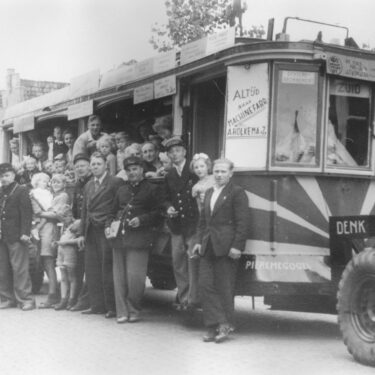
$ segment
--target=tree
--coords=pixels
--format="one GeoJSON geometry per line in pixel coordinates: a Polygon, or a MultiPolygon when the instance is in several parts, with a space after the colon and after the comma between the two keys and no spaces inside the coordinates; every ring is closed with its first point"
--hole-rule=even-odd
{"type": "MultiPolygon", "coordinates": [[[[203,37],[213,32],[227,28],[234,23],[235,17],[237,17],[247,9],[245,8],[238,8],[239,1],[232,2],[231,0],[167,0],[165,3],[168,20],[167,24],[163,25],[155,24],[152,28],[152,35],[150,41],[154,48],[161,52],[169,50],[176,46],[180,46],[189,42],[203,37]]],[[[260,37],[265,33],[262,26],[259,27],[253,26],[250,30],[246,30],[243,34],[252,37],[260,37]]]]}

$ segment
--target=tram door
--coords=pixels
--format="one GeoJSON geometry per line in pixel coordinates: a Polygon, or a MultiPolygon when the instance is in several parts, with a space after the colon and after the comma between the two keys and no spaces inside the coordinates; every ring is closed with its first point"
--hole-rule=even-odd
{"type": "Polygon", "coordinates": [[[193,142],[192,153],[206,153],[212,160],[217,159],[220,155],[222,147],[225,99],[226,85],[225,77],[220,77],[201,83],[194,85],[192,90],[193,104],[192,112],[193,118],[192,138],[193,142]]]}

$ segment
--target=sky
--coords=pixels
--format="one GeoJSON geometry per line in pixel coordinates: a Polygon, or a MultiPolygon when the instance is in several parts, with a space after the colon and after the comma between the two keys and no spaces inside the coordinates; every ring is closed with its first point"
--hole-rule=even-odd
{"type": "MultiPolygon", "coordinates": [[[[167,19],[163,0],[0,0],[0,89],[5,88],[5,77],[7,68],[14,68],[24,79],[48,80],[69,82],[72,78],[99,68],[102,73],[130,59],[142,60],[157,54],[149,42],[152,25],[156,22],[163,24],[167,19]]],[[[275,33],[281,31],[284,17],[295,16],[349,27],[351,36],[361,45],[365,43],[375,47],[374,13],[375,9],[375,0],[358,0],[354,1],[342,0],[247,0],[248,9],[244,15],[243,21],[245,28],[254,25],[263,25],[267,28],[268,18],[275,18],[275,33]]],[[[289,21],[288,28],[292,39],[315,39],[318,31],[323,30],[323,41],[329,41],[333,38],[343,39],[346,33],[340,29],[316,27],[310,24],[306,27],[301,22],[289,21]]]]}

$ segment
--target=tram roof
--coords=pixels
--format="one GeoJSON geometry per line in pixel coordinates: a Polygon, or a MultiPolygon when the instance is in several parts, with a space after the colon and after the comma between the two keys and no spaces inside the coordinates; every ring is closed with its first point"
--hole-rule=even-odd
{"type": "Polygon", "coordinates": [[[296,42],[284,41],[269,41],[261,39],[236,38],[236,43],[227,48],[184,64],[179,61],[180,52],[176,52],[176,62],[173,68],[161,72],[133,78],[130,73],[135,66],[145,62],[141,62],[133,66],[122,66],[104,73],[99,77],[98,88],[85,95],[77,96],[71,85],[14,105],[6,108],[2,117],[2,124],[6,126],[12,123],[13,119],[28,115],[39,116],[58,113],[69,106],[92,99],[103,101],[112,98],[131,93],[135,88],[161,78],[171,75],[182,77],[196,74],[203,71],[226,66],[232,64],[238,64],[247,62],[271,60],[275,59],[311,61],[316,60],[325,60],[325,53],[331,53],[368,60],[375,61],[375,53],[371,51],[313,41],[300,41],[296,42]]]}

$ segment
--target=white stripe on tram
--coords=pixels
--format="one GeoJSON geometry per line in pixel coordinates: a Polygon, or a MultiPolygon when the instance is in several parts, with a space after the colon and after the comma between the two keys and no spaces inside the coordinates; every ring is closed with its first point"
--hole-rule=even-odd
{"type": "Polygon", "coordinates": [[[246,242],[246,246],[243,254],[250,255],[301,255],[326,256],[330,256],[330,251],[328,247],[322,247],[305,245],[288,243],[272,243],[267,241],[255,240],[248,239],[246,242]],[[275,251],[271,251],[271,247],[275,247],[275,251]]]}
{"type": "Polygon", "coordinates": [[[375,181],[371,181],[371,183],[369,184],[365,198],[363,202],[361,210],[360,215],[370,215],[375,203],[375,181]]]}
{"type": "Polygon", "coordinates": [[[331,212],[321,190],[319,185],[317,181],[314,177],[296,177],[297,181],[321,213],[328,223],[328,221],[330,216],[332,216],[331,212]]]}
{"type": "MultiPolygon", "coordinates": [[[[307,221],[291,211],[287,209],[279,204],[276,205],[277,209],[277,216],[291,222],[303,227],[325,238],[329,238],[329,234],[312,224],[307,221]]],[[[252,208],[268,211],[276,211],[272,207],[274,202],[265,199],[253,193],[246,191],[249,199],[249,207],[252,208]]]]}

